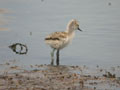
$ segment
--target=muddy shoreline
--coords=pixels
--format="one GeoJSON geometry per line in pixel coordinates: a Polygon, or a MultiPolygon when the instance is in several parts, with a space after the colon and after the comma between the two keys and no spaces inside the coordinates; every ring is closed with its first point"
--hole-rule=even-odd
{"type": "Polygon", "coordinates": [[[28,70],[23,67],[9,63],[4,63],[6,64],[0,64],[0,67],[6,67],[3,69],[1,69],[0,78],[0,90],[119,90],[120,88],[120,79],[119,74],[114,73],[116,72],[120,72],[120,68],[119,66],[109,69],[111,70],[103,69],[97,66],[96,68],[92,69],[86,66],[68,66],[62,65],[58,66],[44,65],[29,65],[30,69],[28,70]]]}

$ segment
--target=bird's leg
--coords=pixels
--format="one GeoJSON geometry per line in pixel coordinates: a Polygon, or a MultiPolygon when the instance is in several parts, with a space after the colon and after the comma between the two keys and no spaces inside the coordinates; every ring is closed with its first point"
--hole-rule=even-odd
{"type": "Polygon", "coordinates": [[[59,48],[56,53],[56,63],[58,67],[59,64],[59,48]]]}
{"type": "Polygon", "coordinates": [[[51,65],[54,65],[54,53],[55,49],[53,49],[51,53],[51,65]]]}

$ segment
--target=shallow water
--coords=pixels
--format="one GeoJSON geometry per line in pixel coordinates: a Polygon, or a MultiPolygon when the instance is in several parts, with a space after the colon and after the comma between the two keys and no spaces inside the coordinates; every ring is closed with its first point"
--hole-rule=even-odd
{"type": "Polygon", "coordinates": [[[62,0],[58,1],[54,0],[19,0],[21,1],[15,0],[1,0],[0,3],[0,8],[2,8],[0,11],[0,63],[3,63],[10,60],[18,60],[23,64],[27,65],[32,64],[49,64],[50,62],[50,54],[51,48],[48,47],[44,42],[44,37],[50,33],[56,31],[64,31],[69,20],[76,18],[80,23],[80,28],[84,31],[82,32],[76,31],[76,35],[71,45],[66,48],[63,50],[61,50],[61,57],[60,63],[64,65],[83,65],[94,66],[99,65],[105,67],[116,66],[120,65],[120,14],[119,10],[120,6],[120,1],[116,0],[87,0],[83,1],[79,0],[62,0]],[[21,43],[27,45],[28,49],[28,53],[25,55],[18,55],[13,52],[12,51],[8,46],[14,43],[21,43]]]}

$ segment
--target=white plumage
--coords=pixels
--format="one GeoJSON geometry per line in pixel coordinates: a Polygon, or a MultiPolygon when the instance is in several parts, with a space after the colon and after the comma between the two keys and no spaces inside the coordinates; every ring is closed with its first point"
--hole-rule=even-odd
{"type": "Polygon", "coordinates": [[[51,60],[52,58],[51,65],[55,64],[54,63],[54,51],[57,50],[57,61],[56,59],[57,63],[56,61],[57,65],[59,65],[59,50],[62,49],[68,45],[72,40],[75,34],[75,30],[78,30],[83,31],[79,29],[79,24],[77,20],[74,19],[72,20],[68,23],[67,28],[64,32],[55,32],[49,35],[45,38],[45,43],[48,44],[52,49],[53,47],[53,51],[51,53],[51,60]]]}

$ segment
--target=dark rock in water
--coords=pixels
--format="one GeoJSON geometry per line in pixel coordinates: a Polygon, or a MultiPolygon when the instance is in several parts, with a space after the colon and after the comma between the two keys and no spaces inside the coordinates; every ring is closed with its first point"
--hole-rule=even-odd
{"type": "Polygon", "coordinates": [[[108,5],[111,6],[111,2],[109,2],[108,5]]]}
{"type": "Polygon", "coordinates": [[[30,32],[30,36],[32,36],[32,32],[30,32]]]}

